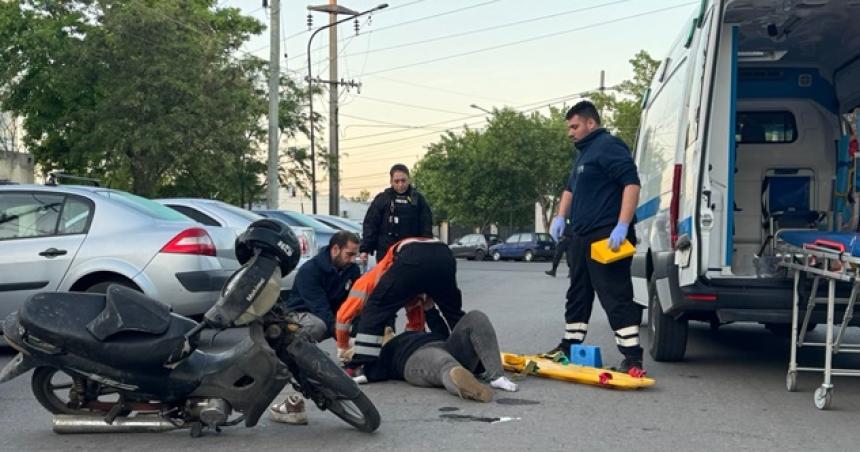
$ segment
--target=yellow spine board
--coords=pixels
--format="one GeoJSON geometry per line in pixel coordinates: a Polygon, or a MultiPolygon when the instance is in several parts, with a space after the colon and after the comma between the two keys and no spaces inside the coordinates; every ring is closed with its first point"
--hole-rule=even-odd
{"type": "Polygon", "coordinates": [[[536,363],[537,367],[536,375],[543,377],[585,384],[597,385],[615,389],[635,389],[653,386],[656,380],[647,377],[637,378],[624,373],[615,372],[610,370],[571,364],[563,364],[535,355],[522,355],[501,352],[503,367],[507,370],[513,372],[521,372],[531,362],[536,363]]]}

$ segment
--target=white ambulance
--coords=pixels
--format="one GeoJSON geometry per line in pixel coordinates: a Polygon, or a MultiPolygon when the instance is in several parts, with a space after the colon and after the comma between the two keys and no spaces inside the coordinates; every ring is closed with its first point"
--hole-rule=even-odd
{"type": "Polygon", "coordinates": [[[688,321],[709,321],[714,328],[728,322],[756,322],[787,335],[791,312],[791,283],[784,272],[773,265],[774,233],[787,227],[827,231],[857,231],[860,204],[856,194],[856,108],[860,106],[860,0],[704,0],[659,67],[643,105],[642,121],[635,153],[642,185],[636,228],[639,240],[632,270],[635,300],[649,308],[650,354],[657,361],[683,360],[686,348],[688,321]]]}

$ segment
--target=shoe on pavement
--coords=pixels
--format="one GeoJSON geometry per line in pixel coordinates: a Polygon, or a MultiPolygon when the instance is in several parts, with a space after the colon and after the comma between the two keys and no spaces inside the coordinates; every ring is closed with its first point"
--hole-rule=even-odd
{"type": "Polygon", "coordinates": [[[461,398],[474,400],[482,402],[488,402],[492,400],[493,393],[491,389],[482,383],[468,370],[460,366],[456,366],[449,371],[449,375],[461,398]]]}
{"type": "Polygon", "coordinates": [[[546,357],[554,357],[561,353],[566,359],[569,352],[570,345],[566,345],[563,341],[556,346],[552,349],[540,355],[546,357]]]}
{"type": "Polygon", "coordinates": [[[556,272],[551,270],[547,270],[549,271],[545,271],[545,274],[552,277],[556,277],[556,272]]]}
{"type": "Polygon", "coordinates": [[[617,372],[626,373],[631,376],[636,378],[640,378],[646,376],[646,372],[643,368],[643,363],[641,358],[631,357],[625,357],[619,365],[612,369],[617,372]]]}
{"type": "Polygon", "coordinates": [[[270,412],[272,420],[281,423],[296,425],[307,425],[308,423],[304,400],[301,396],[296,395],[289,396],[281,403],[270,406],[270,412]]]}

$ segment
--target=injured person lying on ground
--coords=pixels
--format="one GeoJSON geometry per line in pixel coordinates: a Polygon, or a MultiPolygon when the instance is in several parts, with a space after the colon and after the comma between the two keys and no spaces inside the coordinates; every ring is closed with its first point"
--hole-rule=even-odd
{"type": "Polygon", "coordinates": [[[397,335],[387,334],[382,347],[379,359],[354,370],[356,382],[363,383],[390,380],[404,380],[414,386],[444,388],[450,393],[465,399],[487,402],[492,401],[493,393],[491,387],[511,392],[518,391],[517,385],[505,376],[502,366],[499,347],[495,331],[488,317],[482,311],[470,311],[462,317],[449,335],[446,325],[427,321],[432,332],[406,331],[397,335]],[[482,383],[481,378],[490,384],[482,383]],[[481,374],[480,380],[475,374],[481,374]]]}

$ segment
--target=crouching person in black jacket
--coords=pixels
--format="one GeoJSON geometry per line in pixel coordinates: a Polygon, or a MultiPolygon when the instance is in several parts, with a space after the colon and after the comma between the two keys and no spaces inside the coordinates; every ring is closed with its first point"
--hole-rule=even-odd
{"type": "Polygon", "coordinates": [[[459,397],[488,403],[494,397],[491,387],[512,392],[517,391],[518,386],[506,377],[503,370],[497,338],[493,327],[486,315],[479,311],[469,311],[449,334],[444,322],[432,322],[428,316],[428,324],[431,328],[432,333],[407,331],[395,336],[383,345],[379,359],[364,366],[362,375],[355,377],[357,382],[362,383],[389,380],[403,380],[415,386],[444,388],[450,393],[459,397]],[[475,374],[483,371],[483,379],[489,382],[489,386],[479,381],[475,374]]]}
{"type": "MultiPolygon", "coordinates": [[[[358,254],[360,240],[357,235],[346,231],[339,231],[330,238],[329,245],[321,249],[315,257],[300,267],[296,275],[292,291],[284,304],[285,309],[294,321],[301,325],[304,333],[315,341],[320,342],[334,335],[335,314],[348,295],[353,284],[361,274],[355,259],[358,254]]],[[[308,424],[304,401],[300,395],[291,394],[281,403],[275,404],[270,408],[272,419],[277,422],[300,425],[308,424]]]]}

